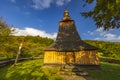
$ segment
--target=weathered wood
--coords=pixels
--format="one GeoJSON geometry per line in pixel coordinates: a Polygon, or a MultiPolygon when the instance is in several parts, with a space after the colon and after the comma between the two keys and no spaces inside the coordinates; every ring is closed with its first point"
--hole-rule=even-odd
{"type": "Polygon", "coordinates": [[[50,51],[45,51],[44,56],[44,63],[47,64],[45,63],[59,64],[85,64],[90,65],[88,64],[92,65],[90,64],[98,65],[99,63],[99,58],[97,54],[97,51],[95,50],[88,50],[86,51],[72,52],[64,52],[50,51]]]}
{"type": "Polygon", "coordinates": [[[59,31],[57,35],[56,41],[51,45],[45,49],[44,58],[44,64],[71,64],[88,65],[99,65],[99,60],[97,52],[97,48],[88,44],[81,40],[81,39],[76,29],[75,23],[73,19],[72,21],[69,15],[69,13],[67,10],[65,13],[64,11],[64,16],[62,20],[62,21],[59,22],[59,31]]]}

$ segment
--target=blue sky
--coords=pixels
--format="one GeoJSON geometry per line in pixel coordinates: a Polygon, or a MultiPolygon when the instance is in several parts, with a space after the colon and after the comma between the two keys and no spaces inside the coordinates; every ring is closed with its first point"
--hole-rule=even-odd
{"type": "Polygon", "coordinates": [[[16,32],[14,35],[18,36],[21,35],[32,35],[34,36],[39,35],[43,37],[48,37],[54,39],[55,39],[58,31],[59,26],[58,25],[59,21],[62,19],[64,10],[67,9],[69,10],[70,15],[73,20],[75,20],[77,30],[83,40],[87,39],[94,40],[114,41],[120,42],[120,30],[113,30],[105,31],[101,28],[97,29],[97,28],[93,20],[90,18],[87,19],[80,15],[80,12],[92,10],[93,7],[94,9],[95,3],[95,2],[92,4],[85,7],[83,7],[84,2],[81,1],[83,0],[0,0],[0,14],[5,22],[11,25],[13,25],[16,30],[16,32]]]}

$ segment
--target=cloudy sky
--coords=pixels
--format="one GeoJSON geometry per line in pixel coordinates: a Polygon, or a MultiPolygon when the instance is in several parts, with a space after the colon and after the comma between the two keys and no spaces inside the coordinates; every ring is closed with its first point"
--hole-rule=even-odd
{"type": "Polygon", "coordinates": [[[21,35],[32,35],[34,36],[39,35],[43,37],[48,37],[54,39],[55,39],[58,31],[58,24],[61,19],[62,19],[64,10],[67,9],[69,10],[70,15],[73,20],[75,20],[76,24],[77,31],[78,31],[82,39],[84,40],[88,39],[93,40],[97,40],[112,41],[116,41],[120,42],[120,30],[113,30],[105,31],[101,28],[97,29],[95,24],[93,20],[91,18],[87,19],[80,15],[80,12],[84,11],[88,11],[93,9],[95,5],[95,3],[88,5],[85,7],[83,7],[84,3],[82,0],[0,0],[0,16],[2,16],[3,20],[7,23],[11,25],[13,25],[16,30],[16,32],[14,35],[18,36],[21,35]]]}

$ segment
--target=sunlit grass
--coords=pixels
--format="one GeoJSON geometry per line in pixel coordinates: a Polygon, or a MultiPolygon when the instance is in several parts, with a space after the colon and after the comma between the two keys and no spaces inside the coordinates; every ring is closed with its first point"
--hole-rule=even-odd
{"type": "MultiPolygon", "coordinates": [[[[3,68],[0,68],[0,80],[64,80],[61,76],[60,78],[59,71],[59,67],[49,68],[47,67],[43,67],[43,61],[41,60],[31,60],[23,62],[17,64],[17,65],[15,68],[13,65],[7,66],[3,68]]],[[[120,64],[112,64],[114,63],[110,64],[112,63],[101,62],[100,67],[102,68],[99,70],[87,70],[89,74],[88,76],[91,77],[95,78],[97,80],[120,80],[120,64]]]]}
{"type": "Polygon", "coordinates": [[[0,80],[64,80],[63,78],[58,75],[60,74],[57,74],[58,70],[58,68],[41,68],[42,65],[43,67],[43,61],[41,60],[29,60],[31,61],[27,61],[19,63],[18,63],[16,67],[13,66],[13,65],[2,68],[0,68],[0,80]]]}
{"type": "Polygon", "coordinates": [[[4,60],[8,58],[5,56],[0,56],[0,60],[4,60]]]}

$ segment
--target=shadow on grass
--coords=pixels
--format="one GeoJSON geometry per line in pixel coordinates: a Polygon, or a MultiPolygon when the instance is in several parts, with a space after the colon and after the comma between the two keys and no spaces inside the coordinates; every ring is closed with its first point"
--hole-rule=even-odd
{"type": "Polygon", "coordinates": [[[110,64],[112,63],[101,62],[101,70],[88,70],[88,72],[90,75],[91,76],[94,78],[96,78],[98,80],[120,80],[120,71],[119,73],[120,69],[120,65],[118,64],[112,64],[114,63],[110,64]]]}

